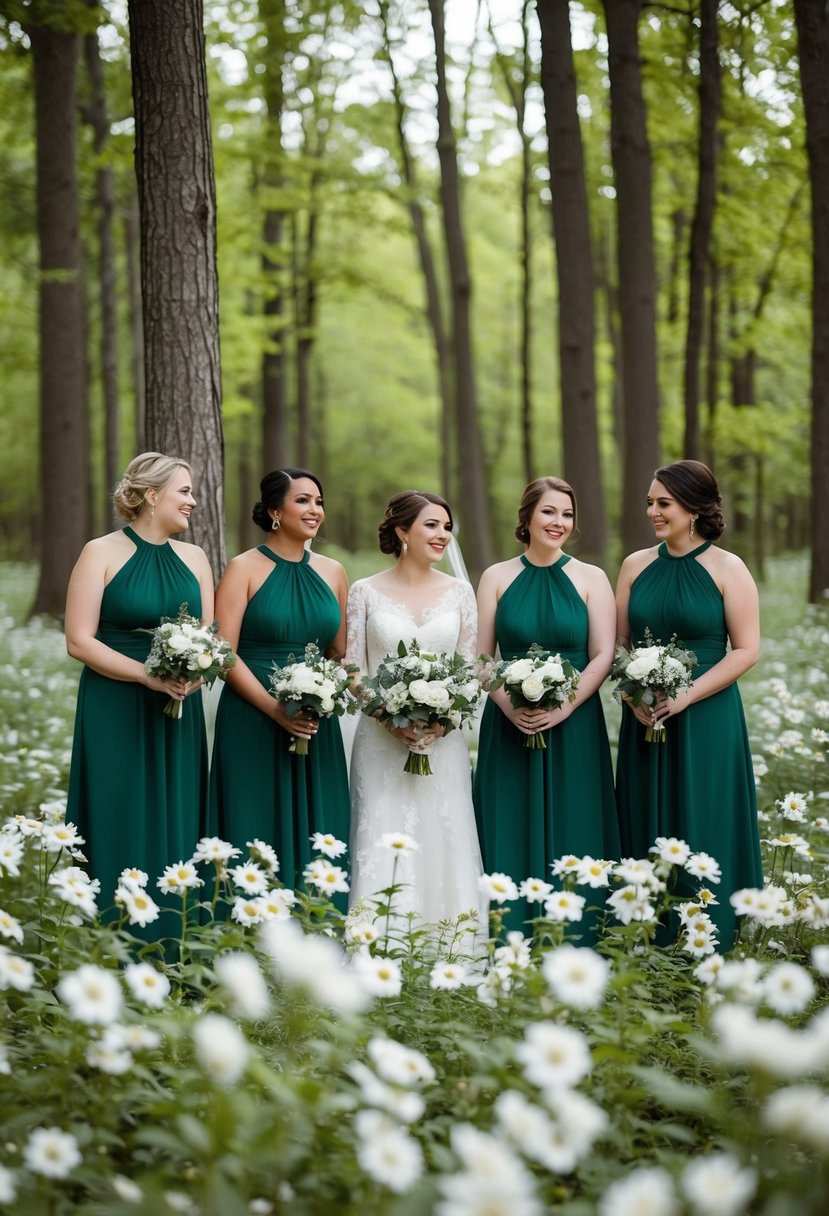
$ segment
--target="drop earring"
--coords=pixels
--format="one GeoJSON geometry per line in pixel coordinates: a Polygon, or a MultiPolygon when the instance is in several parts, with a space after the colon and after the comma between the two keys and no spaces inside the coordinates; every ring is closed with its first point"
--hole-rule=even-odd
{"type": "Polygon", "coordinates": [[[278,532],[282,523],[277,515],[272,518],[271,530],[274,532],[278,532]]]}
{"type": "Polygon", "coordinates": [[[689,531],[689,535],[690,539],[693,539],[695,534],[695,527],[696,517],[692,517],[690,521],[689,531]]]}
{"type": "Polygon", "coordinates": [[[402,543],[402,549],[403,555],[406,555],[408,551],[408,543],[405,539],[402,543]]]}

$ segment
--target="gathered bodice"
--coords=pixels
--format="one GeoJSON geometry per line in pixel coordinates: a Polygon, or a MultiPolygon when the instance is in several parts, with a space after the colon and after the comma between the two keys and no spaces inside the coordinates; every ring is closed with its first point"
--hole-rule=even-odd
{"type": "Polygon", "coordinates": [[[711,546],[709,540],[679,558],[671,555],[664,543],[659,546],[658,555],[637,577],[632,584],[629,603],[629,619],[632,643],[639,646],[647,627],[655,640],[665,643],[673,636],[696,654],[698,665],[693,673],[698,676],[723,658],[727,645],[727,632],[722,594],[710,574],[696,558],[711,546]]]}
{"type": "Polygon", "coordinates": [[[551,566],[536,566],[523,555],[520,559],[523,568],[502,595],[497,607],[495,619],[496,639],[503,659],[508,660],[522,656],[533,643],[568,660],[579,670],[584,669],[588,661],[589,620],[587,607],[564,567],[571,559],[566,554],[551,566]]]}
{"type": "Polygon", "coordinates": [[[407,646],[415,639],[423,652],[457,652],[471,661],[475,656],[477,616],[474,594],[468,583],[457,580],[418,618],[406,607],[376,589],[369,580],[360,580],[352,585],[349,595],[347,617],[348,632],[347,661],[356,663],[364,674],[374,675],[381,660],[389,654],[395,654],[401,641],[407,646]]]}
{"type": "Polygon", "coordinates": [[[162,617],[176,617],[183,603],[191,615],[201,618],[201,590],[197,577],[177,554],[169,542],[157,545],[144,540],[128,525],[122,531],[136,547],[134,553],[107,584],[103,592],[97,638],[112,649],[143,662],[149,653],[152,638],[139,630],[151,629],[158,625],[162,617]]]}
{"type": "Polygon", "coordinates": [[[239,657],[262,679],[258,666],[269,672],[271,663],[285,664],[291,654],[301,659],[306,645],[312,641],[324,652],[338,632],[341,619],[340,607],[335,594],[310,564],[308,551],[298,563],[279,558],[266,544],[257,549],[274,562],[274,568],[248,603],[241,626],[238,650],[239,657]]]}

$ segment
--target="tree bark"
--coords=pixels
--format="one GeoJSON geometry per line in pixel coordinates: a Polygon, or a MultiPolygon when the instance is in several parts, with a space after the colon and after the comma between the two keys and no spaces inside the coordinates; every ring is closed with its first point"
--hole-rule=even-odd
{"type": "Polygon", "coordinates": [[[829,461],[829,14],[825,0],[795,0],[794,6],[798,35],[801,82],[806,122],[806,136],[811,194],[812,226],[812,326],[811,377],[812,413],[811,439],[812,521],[809,601],[815,603],[823,601],[829,588],[829,513],[816,508],[824,493],[829,461]]]}
{"type": "Polygon", "coordinates": [[[558,277],[560,379],[565,478],[581,493],[579,513],[580,555],[590,560],[602,562],[607,539],[599,447],[594,356],[595,340],[595,280],[591,234],[570,27],[569,0],[538,0],[538,16],[541,28],[541,83],[544,96],[552,199],[552,215],[558,277]]]}
{"type": "Polygon", "coordinates": [[[656,342],[655,276],[651,189],[652,168],[642,84],[638,36],[638,22],[642,0],[603,0],[607,31],[611,103],[611,152],[615,177],[624,417],[622,536],[625,551],[635,550],[652,541],[652,532],[647,523],[643,504],[654,470],[660,463],[656,342]]]}
{"type": "Polygon", "coordinates": [[[491,563],[492,555],[488,502],[484,477],[484,452],[477,407],[470,315],[471,307],[471,286],[460,201],[460,185],[455,141],[447,86],[444,14],[444,0],[428,0],[435,45],[437,88],[438,150],[440,167],[442,214],[450,282],[458,455],[458,476],[461,500],[457,513],[464,523],[463,544],[468,566],[474,579],[491,563]]]}
{"type": "Polygon", "coordinates": [[[82,255],[76,164],[76,69],[80,47],[80,36],[32,24],[26,29],[32,45],[35,109],[37,197],[37,229],[40,257],[39,317],[40,352],[40,485],[46,486],[40,523],[40,573],[32,614],[62,615],[70,572],[90,532],[90,491],[88,414],[82,255]]]}
{"type": "Polygon", "coordinates": [[[124,241],[128,289],[131,344],[131,356],[130,361],[133,392],[133,412],[134,446],[137,453],[145,449],[146,413],[146,392],[142,305],[140,273],[140,221],[138,211],[137,199],[133,195],[127,205],[124,218],[124,241]]]}
{"type": "Polygon", "coordinates": [[[141,224],[141,256],[146,382],[146,439],[149,446],[192,462],[199,506],[193,518],[192,539],[205,549],[217,578],[225,563],[223,503],[223,451],[220,371],[215,188],[208,106],[202,0],[130,0],[129,12],[136,136],[135,156],[141,224]]]}
{"type": "Polygon", "coordinates": [[[285,104],[283,74],[286,36],[285,28],[286,0],[259,0],[259,12],[265,31],[266,45],[262,55],[263,94],[266,111],[266,139],[264,177],[266,204],[263,222],[263,244],[262,267],[268,289],[264,304],[267,346],[262,359],[262,417],[263,473],[290,464],[285,377],[285,354],[284,345],[286,332],[283,279],[285,255],[283,245],[285,211],[272,201],[284,187],[282,133],[282,113],[285,104]]]}
{"type": "Polygon", "coordinates": [[[407,210],[412,226],[425,289],[425,310],[433,340],[441,408],[441,449],[439,462],[441,491],[447,499],[451,499],[453,486],[452,470],[454,397],[451,351],[445,323],[438,275],[423,208],[418,197],[419,191],[416,167],[405,130],[406,107],[394,59],[389,27],[388,0],[379,0],[379,14],[382,25],[385,54],[391,76],[395,121],[407,210]]]}
{"type": "Polygon", "coordinates": [[[113,522],[112,493],[121,473],[119,388],[117,280],[115,260],[114,222],[116,201],[112,167],[105,159],[110,123],[97,32],[84,35],[84,56],[90,84],[90,101],[84,116],[93,130],[93,145],[98,166],[95,176],[95,197],[97,212],[100,308],[100,352],[104,421],[104,490],[101,512],[102,531],[110,530],[113,522]]]}
{"type": "Polygon", "coordinates": [[[704,338],[706,283],[716,197],[717,150],[717,130],[721,101],[721,86],[717,28],[719,0],[700,0],[699,74],[699,133],[697,194],[689,248],[689,296],[684,371],[684,404],[685,408],[684,453],[686,458],[699,459],[702,453],[699,403],[700,399],[700,364],[704,338]]]}

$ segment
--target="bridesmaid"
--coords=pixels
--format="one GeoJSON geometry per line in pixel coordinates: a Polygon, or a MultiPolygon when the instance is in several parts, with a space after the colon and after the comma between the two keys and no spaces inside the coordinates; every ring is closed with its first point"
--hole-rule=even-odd
{"type": "Polygon", "coordinates": [[[345,758],[338,719],[289,718],[267,689],[273,664],[284,665],[292,654],[301,660],[306,644],[313,641],[327,655],[341,656],[345,649],[346,576],[340,563],[312,552],[305,545],[316,537],[325,517],[322,487],[316,476],[302,469],[288,468],[269,473],[260,484],[261,499],[253,508],[253,521],[267,533],[267,542],[231,560],[218,587],[216,609],[221,631],[238,655],[222,692],[217,713],[210,783],[210,828],[242,849],[256,837],[273,845],[280,861],[280,877],[290,888],[299,884],[304,866],[311,860],[310,837],[315,830],[330,833],[347,842],[349,825],[349,796],[345,758]],[[307,756],[302,759],[288,750],[293,735],[311,740],[307,756]]]}
{"type": "MultiPolygon", "coordinates": [[[[698,656],[691,687],[672,699],[661,699],[653,710],[628,706],[623,713],[617,769],[617,797],[625,852],[643,858],[658,835],[682,837],[695,852],[708,852],[722,867],[722,881],[715,887],[719,905],[707,909],[720,930],[720,949],[731,947],[737,922],[728,895],[739,887],[763,885],[753,770],[742,704],[736,681],[758,661],[760,639],[758,592],[742,560],[714,545],[725,527],[717,483],[709,468],[696,460],[683,460],[656,470],[648,493],[647,510],[658,544],[627,556],[621,568],[617,590],[618,635],[624,645],[639,644],[647,626],[654,637],[666,643],[674,634],[698,656]],[[665,721],[666,741],[658,745],[645,742],[645,727],[655,721],[665,721]]],[[[689,896],[708,882],[682,883],[689,896]]]]}
{"type": "MultiPolygon", "coordinates": [[[[609,672],[614,653],[613,593],[603,570],[566,555],[562,549],[576,527],[576,498],[568,483],[553,477],[541,477],[527,485],[518,510],[517,538],[526,546],[524,554],[492,566],[481,577],[478,594],[479,628],[477,650],[493,656],[497,644],[503,660],[521,657],[533,642],[569,660],[581,674],[575,701],[553,711],[513,708],[503,687],[490,694],[482,719],[474,795],[486,871],[506,872],[518,881],[528,876],[549,880],[551,862],[567,853],[610,859],[620,855],[610,751],[602,706],[597,691],[609,672]],[[524,736],[544,731],[546,749],[528,749],[524,736]]],[[[511,927],[541,910],[522,903],[511,913],[511,927]]],[[[586,939],[592,935],[590,920],[577,928],[586,939]]]]}
{"type": "Polygon", "coordinates": [[[80,678],[66,817],[78,825],[93,874],[101,881],[101,907],[111,904],[119,875],[124,868],[134,867],[148,872],[151,890],[166,866],[190,857],[205,828],[207,755],[201,696],[191,698],[177,722],[161,712],[169,696],[183,700],[196,685],[148,676],[143,667],[152,639],[138,630],[155,627],[163,616],[176,616],[183,602],[191,614],[209,623],[213,614],[213,578],[203,550],[171,537],[187,531],[194,501],[191,468],[179,459],[150,451],[134,458],[114,494],[115,511],[127,523],[123,529],[88,542],[69,579],[65,623],[68,653],[85,664],[80,678]]]}

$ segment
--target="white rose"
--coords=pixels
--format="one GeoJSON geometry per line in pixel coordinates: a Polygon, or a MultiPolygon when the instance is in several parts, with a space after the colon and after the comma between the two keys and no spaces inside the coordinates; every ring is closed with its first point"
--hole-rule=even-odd
{"type": "Polygon", "coordinates": [[[200,670],[207,670],[212,664],[212,657],[209,653],[205,652],[197,656],[197,664],[200,670]]]}
{"type": "Polygon", "coordinates": [[[538,672],[538,676],[543,679],[550,679],[556,682],[561,682],[564,678],[564,672],[561,663],[551,660],[546,662],[538,672]]]}
{"type": "Polygon", "coordinates": [[[456,710],[451,710],[448,715],[449,720],[453,727],[457,728],[460,727],[462,720],[462,716],[460,712],[456,710]]]}
{"type": "Polygon", "coordinates": [[[466,700],[471,701],[478,695],[480,687],[478,681],[474,679],[470,679],[458,688],[458,695],[466,700]]]}
{"type": "Polygon", "coordinates": [[[433,682],[429,684],[429,688],[431,697],[429,704],[436,708],[443,708],[449,705],[451,701],[451,697],[447,689],[444,685],[438,684],[433,682]]]}
{"type": "Polygon", "coordinates": [[[651,675],[654,670],[654,665],[648,659],[638,658],[631,661],[628,665],[626,671],[626,677],[633,680],[644,681],[651,675]]]}
{"type": "Polygon", "coordinates": [[[331,714],[335,707],[335,703],[333,697],[325,695],[321,697],[321,708],[320,712],[324,714],[331,714]]]}
{"type": "Polygon", "coordinates": [[[291,679],[291,686],[294,691],[301,693],[315,693],[318,691],[319,679],[316,673],[304,667],[298,666],[293,673],[291,679]]]}
{"type": "Polygon", "coordinates": [[[525,658],[517,660],[509,664],[505,671],[506,679],[508,683],[520,683],[534,672],[534,666],[531,660],[525,658]]]}
{"type": "Polygon", "coordinates": [[[190,641],[184,633],[179,630],[168,637],[167,642],[167,648],[175,653],[182,653],[188,649],[190,645],[190,641]]]}
{"type": "Polygon", "coordinates": [[[521,688],[522,694],[528,701],[535,702],[540,700],[544,693],[545,689],[543,681],[538,674],[531,674],[522,681],[521,688]]]}

